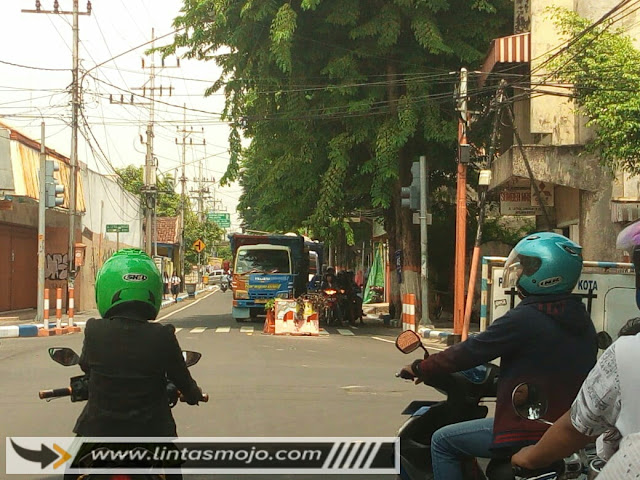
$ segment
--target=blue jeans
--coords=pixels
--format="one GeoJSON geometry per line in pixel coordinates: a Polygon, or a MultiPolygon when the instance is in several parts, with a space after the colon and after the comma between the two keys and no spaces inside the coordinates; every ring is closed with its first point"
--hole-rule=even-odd
{"type": "Polygon", "coordinates": [[[487,418],[448,425],[439,429],[433,434],[431,442],[431,451],[434,476],[434,480],[464,480],[461,462],[465,457],[491,458],[493,456],[489,448],[493,438],[493,418],[487,418]]]}

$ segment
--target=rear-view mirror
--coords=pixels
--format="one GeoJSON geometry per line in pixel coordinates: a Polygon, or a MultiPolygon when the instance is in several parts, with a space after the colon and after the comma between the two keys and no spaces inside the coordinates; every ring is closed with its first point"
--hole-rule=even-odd
{"type": "Polygon", "coordinates": [[[599,349],[602,350],[606,350],[613,342],[612,338],[607,332],[603,331],[602,331],[597,334],[597,344],[599,349]]]}
{"type": "Polygon", "coordinates": [[[535,421],[542,421],[548,423],[541,418],[546,414],[548,407],[548,399],[535,384],[522,383],[514,388],[512,395],[512,404],[517,414],[522,418],[535,421]]]}
{"type": "Polygon", "coordinates": [[[80,360],[79,356],[71,349],[66,347],[53,347],[48,349],[49,356],[56,362],[64,366],[68,366],[77,365],[80,360]]]}
{"type": "Polygon", "coordinates": [[[395,344],[400,351],[405,354],[409,354],[417,349],[422,347],[422,343],[421,339],[417,333],[411,330],[406,330],[397,336],[395,344]]]}
{"type": "Polygon", "coordinates": [[[200,359],[202,355],[201,353],[193,351],[182,351],[183,357],[188,368],[189,367],[195,365],[200,359]]]}

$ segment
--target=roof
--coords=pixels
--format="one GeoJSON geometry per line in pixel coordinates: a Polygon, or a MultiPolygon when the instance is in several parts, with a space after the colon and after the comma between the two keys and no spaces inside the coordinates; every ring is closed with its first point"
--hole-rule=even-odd
{"type": "Polygon", "coordinates": [[[490,49],[484,62],[479,80],[480,85],[483,85],[487,77],[492,71],[497,64],[529,63],[531,60],[531,35],[529,31],[522,33],[494,39],[492,42],[490,49]]]}
{"type": "Polygon", "coordinates": [[[157,239],[158,243],[174,245],[178,245],[180,242],[180,217],[159,217],[156,219],[157,239]]]}

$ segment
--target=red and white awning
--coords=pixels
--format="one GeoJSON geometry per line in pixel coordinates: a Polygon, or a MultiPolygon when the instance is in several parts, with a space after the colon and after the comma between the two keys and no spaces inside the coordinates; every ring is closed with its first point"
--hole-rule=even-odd
{"type": "Polygon", "coordinates": [[[498,63],[529,63],[531,59],[531,45],[530,32],[526,32],[518,34],[499,38],[492,40],[491,47],[482,67],[482,73],[480,77],[480,83],[483,84],[489,74],[498,63]]]}

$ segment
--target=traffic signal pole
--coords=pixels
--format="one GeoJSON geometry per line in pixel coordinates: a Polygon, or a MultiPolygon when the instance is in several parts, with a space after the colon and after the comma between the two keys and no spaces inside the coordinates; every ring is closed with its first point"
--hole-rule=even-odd
{"type": "Polygon", "coordinates": [[[421,297],[422,313],[420,323],[426,325],[430,324],[429,315],[428,286],[428,227],[427,217],[428,181],[428,174],[426,156],[420,156],[420,220],[421,264],[421,297]]]}

